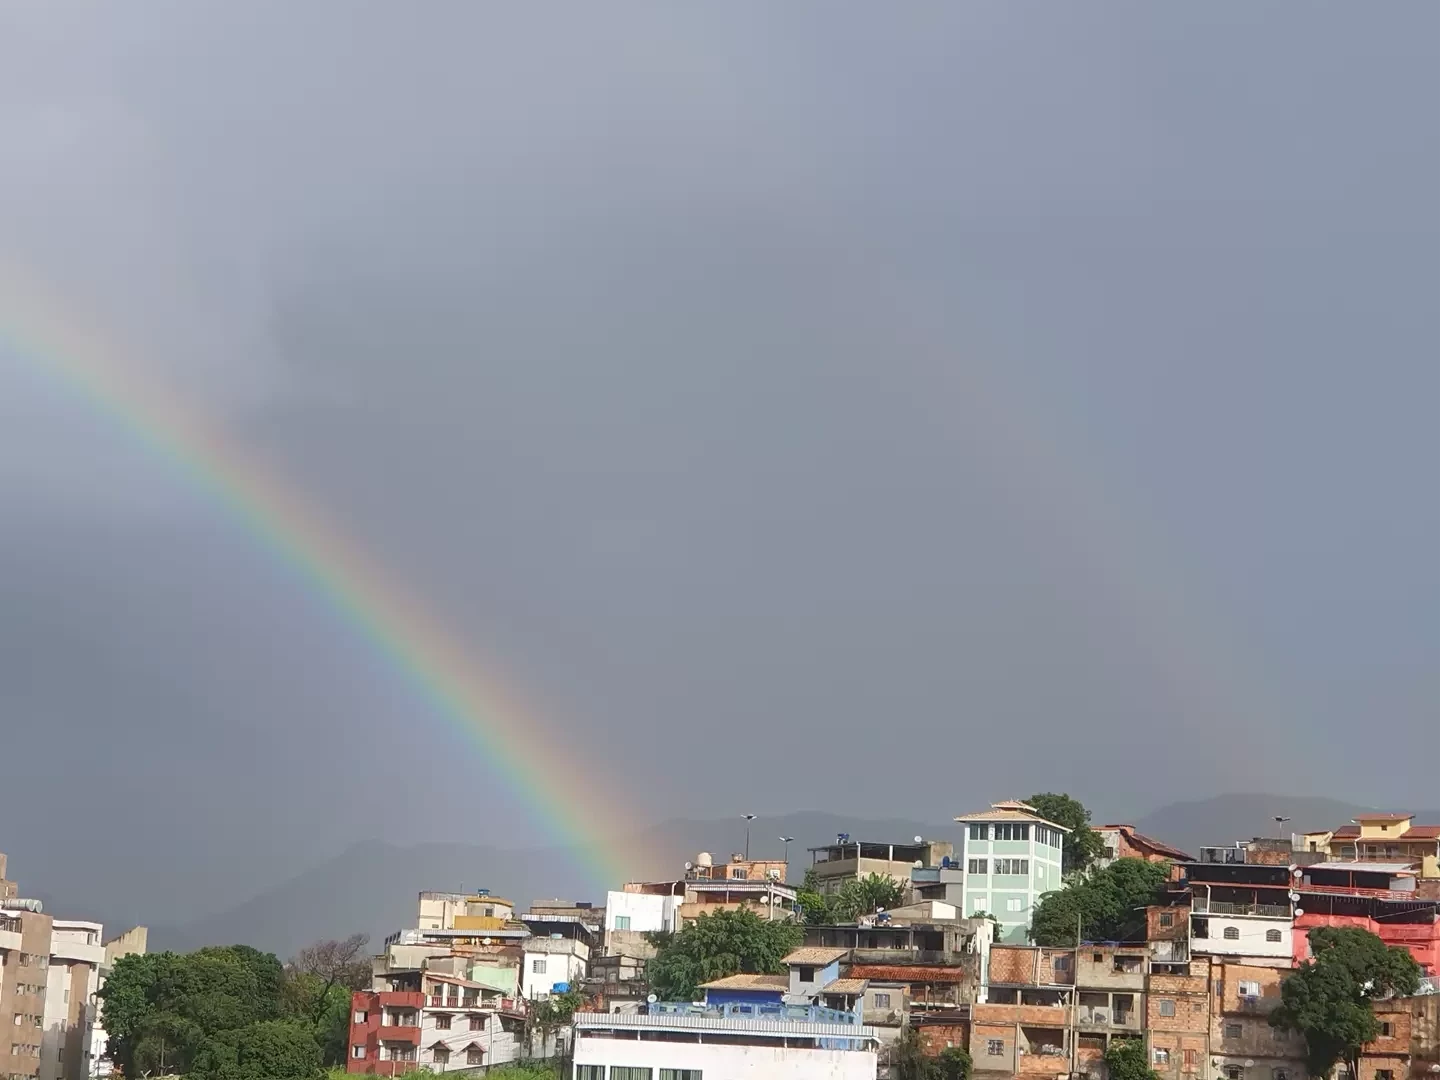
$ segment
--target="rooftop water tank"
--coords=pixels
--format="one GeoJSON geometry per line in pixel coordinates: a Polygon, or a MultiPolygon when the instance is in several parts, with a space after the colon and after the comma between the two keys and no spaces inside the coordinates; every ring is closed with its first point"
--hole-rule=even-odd
{"type": "Polygon", "coordinates": [[[709,867],[713,866],[713,858],[710,852],[701,851],[697,856],[695,861],[697,866],[702,867],[709,867]]]}

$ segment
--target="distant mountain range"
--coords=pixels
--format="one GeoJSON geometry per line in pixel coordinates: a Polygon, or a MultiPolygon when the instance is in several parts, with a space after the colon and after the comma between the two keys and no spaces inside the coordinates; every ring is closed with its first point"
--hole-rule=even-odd
{"type": "MultiPolygon", "coordinates": [[[[420,890],[465,890],[486,887],[525,908],[534,899],[558,897],[604,903],[604,895],[588,892],[578,852],[560,848],[518,851],[456,844],[393,845],[367,841],[229,909],[177,926],[151,927],[150,948],[185,950],[213,943],[247,943],[287,957],[313,940],[364,931],[377,943],[385,934],[413,924],[416,895],[420,890]]],[[[1329,798],[1252,794],[1235,794],[1169,805],[1125,823],[1193,854],[1201,845],[1224,844],[1253,837],[1336,827],[1367,808],[1329,798]],[[1276,816],[1290,819],[1277,828],[1276,816]]],[[[810,860],[806,848],[829,844],[838,832],[875,842],[907,841],[917,835],[942,841],[959,839],[954,822],[927,823],[904,819],[864,819],[822,812],[803,812],[759,818],[751,829],[750,850],[754,857],[780,857],[782,835],[796,837],[790,846],[791,877],[797,881],[810,860]]],[[[676,819],[647,828],[632,847],[649,853],[645,864],[634,869],[635,878],[661,879],[681,874],[684,861],[705,850],[722,859],[745,848],[744,822],[676,819]]],[[[1417,811],[1417,819],[1440,823],[1440,811],[1417,811]]]]}

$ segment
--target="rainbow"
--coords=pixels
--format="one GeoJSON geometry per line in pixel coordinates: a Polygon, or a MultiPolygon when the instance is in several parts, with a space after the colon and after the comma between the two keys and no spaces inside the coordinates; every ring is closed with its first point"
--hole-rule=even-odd
{"type": "Polygon", "coordinates": [[[562,751],[564,739],[546,740],[540,719],[495,674],[480,671],[466,649],[444,625],[298,492],[167,390],[116,363],[117,348],[16,274],[0,272],[0,344],[79,400],[199,490],[276,563],[363,642],[381,663],[401,675],[430,711],[453,726],[555,842],[573,850],[595,889],[613,888],[634,863],[619,844],[635,831],[604,811],[614,800],[595,796],[582,759],[562,751]]]}

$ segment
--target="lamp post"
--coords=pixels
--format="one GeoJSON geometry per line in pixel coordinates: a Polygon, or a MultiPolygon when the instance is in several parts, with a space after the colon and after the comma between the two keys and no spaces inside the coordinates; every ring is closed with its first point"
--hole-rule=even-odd
{"type": "Polygon", "coordinates": [[[786,866],[786,876],[788,882],[788,844],[796,838],[789,836],[780,836],[779,838],[784,846],[784,859],[786,866]]]}
{"type": "Polygon", "coordinates": [[[1293,819],[1288,816],[1275,815],[1273,819],[1277,825],[1277,838],[1284,839],[1283,825],[1293,819]]]}
{"type": "Polygon", "coordinates": [[[744,814],[743,817],[746,820],[745,859],[748,864],[749,858],[750,824],[756,818],[756,814],[744,814]]]}

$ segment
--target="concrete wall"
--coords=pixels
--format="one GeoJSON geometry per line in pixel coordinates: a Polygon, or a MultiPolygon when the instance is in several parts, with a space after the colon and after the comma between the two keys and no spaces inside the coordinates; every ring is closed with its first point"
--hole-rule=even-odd
{"type": "Polygon", "coordinates": [[[568,941],[556,942],[543,939],[528,943],[524,958],[521,991],[525,997],[533,999],[550,996],[556,983],[565,983],[576,988],[585,975],[587,964],[586,958],[575,946],[583,947],[580,943],[568,941]],[[539,947],[544,945],[573,947],[569,949],[539,947]]]}
{"type": "Polygon", "coordinates": [[[673,896],[611,891],[607,895],[605,918],[606,931],[617,930],[617,921],[628,920],[628,926],[619,927],[635,933],[675,930],[679,909],[684,900],[683,895],[673,896]]]}
{"type": "Polygon", "coordinates": [[[661,1068],[701,1070],[705,1080],[875,1080],[878,1056],[873,1050],[853,1051],[785,1048],[776,1040],[766,1040],[766,1045],[737,1045],[602,1038],[582,1035],[576,1042],[574,1060],[576,1066],[591,1065],[651,1067],[657,1076],[661,1068]]]}
{"type": "Polygon", "coordinates": [[[1285,919],[1207,914],[1196,914],[1195,919],[1207,919],[1207,938],[1192,937],[1192,951],[1218,956],[1257,958],[1272,958],[1289,966],[1294,954],[1293,927],[1291,921],[1285,919]],[[1233,939],[1226,938],[1225,931],[1233,928],[1238,936],[1233,939]],[[1277,931],[1280,939],[1273,941],[1268,936],[1277,931]]]}

